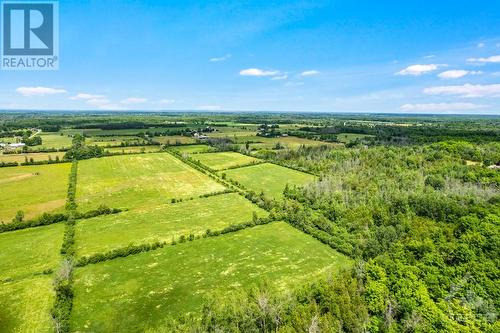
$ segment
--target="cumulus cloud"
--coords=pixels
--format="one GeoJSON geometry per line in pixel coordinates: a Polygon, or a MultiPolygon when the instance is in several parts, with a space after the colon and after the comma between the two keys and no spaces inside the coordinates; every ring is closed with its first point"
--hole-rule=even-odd
{"type": "Polygon", "coordinates": [[[119,103],[124,104],[138,104],[145,103],[149,100],[145,98],[131,97],[130,97],[125,99],[124,99],[119,103]]]}
{"type": "Polygon", "coordinates": [[[306,70],[308,71],[303,71],[301,74],[302,77],[315,76],[319,75],[320,73],[319,71],[315,70],[306,70]]]}
{"type": "Polygon", "coordinates": [[[466,60],[469,61],[467,62],[484,64],[489,63],[500,63],[500,55],[496,55],[494,56],[479,58],[470,58],[466,60]]]}
{"type": "Polygon", "coordinates": [[[437,64],[415,64],[417,65],[412,65],[407,67],[396,73],[394,74],[399,75],[406,75],[419,76],[426,73],[437,70],[441,67],[445,67],[447,65],[437,64]]]}
{"type": "Polygon", "coordinates": [[[500,84],[481,85],[481,84],[474,85],[472,84],[464,84],[466,85],[441,86],[425,88],[424,91],[425,94],[438,95],[455,95],[466,98],[483,97],[500,97],[500,84]]]}
{"type": "Polygon", "coordinates": [[[106,97],[103,95],[99,95],[83,93],[80,93],[76,95],[71,97],[70,96],[70,100],[87,100],[102,99],[106,97]]]}
{"type": "Polygon", "coordinates": [[[450,71],[445,71],[439,74],[438,76],[442,79],[456,79],[461,78],[467,75],[478,75],[483,73],[480,71],[459,70],[448,70],[450,71]]]}
{"type": "Polygon", "coordinates": [[[467,111],[487,108],[489,106],[487,105],[468,103],[426,103],[422,104],[405,104],[400,107],[400,110],[406,112],[429,112],[462,111],[467,111]]]}
{"type": "Polygon", "coordinates": [[[227,54],[221,57],[217,57],[211,58],[208,60],[211,62],[222,62],[230,59],[232,56],[231,54],[227,54]]]}
{"type": "Polygon", "coordinates": [[[288,75],[286,74],[278,76],[276,76],[272,77],[271,80],[286,80],[288,77],[288,75]]]}
{"type": "Polygon", "coordinates": [[[280,72],[275,70],[264,70],[256,68],[248,68],[250,69],[245,69],[240,71],[239,74],[243,76],[248,76],[263,77],[276,76],[280,74],[280,72]]]}
{"type": "Polygon", "coordinates": [[[28,97],[33,96],[40,96],[53,95],[66,93],[67,91],[63,89],[59,89],[46,87],[20,87],[16,89],[16,92],[28,97]]]}

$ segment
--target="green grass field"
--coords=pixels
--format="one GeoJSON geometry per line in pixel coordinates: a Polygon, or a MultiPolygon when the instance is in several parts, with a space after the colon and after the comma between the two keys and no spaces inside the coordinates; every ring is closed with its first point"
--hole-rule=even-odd
{"type": "Polygon", "coordinates": [[[64,207],[67,191],[67,185],[69,173],[71,165],[69,163],[59,164],[0,168],[0,221],[10,222],[18,210],[24,211],[26,220],[40,215],[45,212],[50,212],[64,207]]]}
{"type": "Polygon", "coordinates": [[[159,327],[166,316],[176,316],[189,312],[198,312],[205,296],[214,291],[229,292],[234,289],[247,288],[265,279],[278,287],[294,286],[307,281],[316,276],[350,266],[351,261],[320,242],[282,222],[278,222],[256,227],[218,237],[213,237],[167,247],[154,251],[76,269],[74,285],[75,294],[72,316],[72,330],[79,332],[141,332],[159,327]]]}
{"type": "Polygon", "coordinates": [[[172,149],[177,150],[182,153],[190,154],[207,153],[214,151],[216,149],[207,145],[187,145],[185,146],[180,146],[172,147],[172,149]]]}
{"type": "Polygon", "coordinates": [[[47,269],[53,269],[57,267],[60,257],[59,252],[62,242],[64,228],[64,224],[54,224],[49,226],[33,228],[3,233],[0,233],[0,281],[10,278],[15,279],[27,276],[34,273],[40,273],[47,269]]]}
{"type": "Polygon", "coordinates": [[[61,135],[58,133],[41,133],[37,135],[40,135],[42,139],[42,145],[40,146],[36,146],[33,148],[57,148],[55,149],[64,148],[68,148],[70,147],[72,142],[72,138],[67,136],[68,135],[61,135]]]}
{"type": "Polygon", "coordinates": [[[270,198],[280,199],[284,196],[282,194],[286,184],[301,186],[306,184],[315,180],[315,176],[273,164],[267,163],[224,171],[227,177],[236,181],[244,185],[245,187],[258,193],[262,191],[270,198]]]}
{"type": "Polygon", "coordinates": [[[195,138],[178,135],[174,136],[158,136],[153,138],[154,140],[164,144],[174,145],[178,143],[181,144],[189,144],[194,143],[196,142],[195,138]]]}
{"type": "Polygon", "coordinates": [[[348,143],[356,140],[357,139],[362,139],[368,137],[373,137],[373,135],[360,134],[352,133],[341,133],[337,135],[337,140],[340,142],[344,143],[348,143]]]}
{"type": "Polygon", "coordinates": [[[49,157],[55,160],[57,156],[62,160],[65,153],[63,152],[52,152],[50,153],[30,153],[12,154],[8,154],[4,155],[0,154],[0,162],[13,162],[24,163],[27,158],[28,162],[31,158],[35,161],[44,161],[49,160],[49,157]]]}
{"type": "Polygon", "coordinates": [[[220,230],[229,225],[251,221],[253,212],[263,217],[268,214],[238,194],[232,193],[176,203],[152,207],[145,210],[133,210],[114,215],[102,216],[77,222],[76,238],[77,254],[81,256],[104,252],[131,244],[137,245],[159,241],[171,241],[173,236],[177,239],[179,235],[202,235],[207,229],[220,230]]]}
{"type": "Polygon", "coordinates": [[[193,169],[167,153],[153,153],[149,154],[116,156],[80,161],[78,167],[77,200],[80,210],[84,211],[98,207],[101,203],[116,208],[133,208],[159,205],[169,202],[173,198],[186,198],[224,190],[224,187],[207,176],[193,169]]]}
{"type": "Polygon", "coordinates": [[[25,333],[49,333],[54,332],[52,321],[50,314],[50,310],[54,301],[54,297],[52,285],[52,278],[49,276],[37,276],[37,277],[4,283],[0,283],[0,332],[25,333]]]}
{"type": "Polygon", "coordinates": [[[192,159],[197,160],[214,170],[223,170],[229,168],[238,166],[247,165],[254,162],[258,162],[261,160],[234,152],[221,152],[217,153],[197,154],[193,156],[192,155],[192,159]]]}
{"type": "Polygon", "coordinates": [[[160,150],[160,146],[155,145],[157,146],[141,146],[121,147],[105,148],[106,151],[113,153],[130,153],[153,152],[157,152],[160,150]]]}
{"type": "Polygon", "coordinates": [[[282,146],[290,149],[294,149],[298,148],[303,145],[308,146],[334,145],[333,143],[329,143],[321,141],[307,139],[290,136],[287,137],[271,138],[256,137],[254,138],[241,138],[237,141],[240,143],[245,143],[245,141],[258,141],[259,143],[250,144],[251,149],[271,149],[275,147],[278,143],[282,146]]]}

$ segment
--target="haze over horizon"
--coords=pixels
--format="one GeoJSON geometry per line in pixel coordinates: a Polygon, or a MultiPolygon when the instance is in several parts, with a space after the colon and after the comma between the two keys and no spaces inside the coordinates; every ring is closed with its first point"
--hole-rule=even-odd
{"type": "Polygon", "coordinates": [[[391,113],[500,114],[500,3],[486,2],[454,1],[452,6],[444,2],[425,1],[399,2],[386,0],[375,3],[368,1],[254,1],[245,4],[223,1],[161,3],[156,1],[80,1],[69,0],[59,3],[60,39],[60,69],[56,71],[0,71],[0,109],[19,110],[79,110],[202,111],[263,111],[391,113]]]}

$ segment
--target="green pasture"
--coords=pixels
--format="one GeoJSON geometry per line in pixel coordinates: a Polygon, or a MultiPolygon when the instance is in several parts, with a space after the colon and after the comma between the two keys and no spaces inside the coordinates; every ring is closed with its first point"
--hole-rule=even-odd
{"type": "Polygon", "coordinates": [[[9,154],[0,154],[0,162],[12,162],[23,163],[27,160],[33,159],[35,161],[46,161],[50,159],[55,160],[58,156],[61,161],[65,153],[63,152],[51,152],[49,153],[31,153],[9,154]]]}
{"type": "Polygon", "coordinates": [[[163,144],[175,145],[178,144],[189,144],[196,143],[196,142],[195,138],[178,135],[174,136],[156,136],[152,139],[163,144]]]}
{"type": "Polygon", "coordinates": [[[361,139],[369,137],[373,137],[373,135],[360,134],[352,133],[341,133],[337,135],[337,141],[344,143],[348,143],[356,140],[357,139],[361,139]]]}
{"type": "Polygon", "coordinates": [[[4,283],[0,282],[0,332],[17,333],[50,333],[54,332],[50,311],[54,301],[54,296],[52,284],[52,278],[49,276],[38,276],[32,278],[16,281],[12,281],[4,283]]]}
{"type": "Polygon", "coordinates": [[[222,171],[221,174],[225,173],[227,178],[232,179],[240,183],[247,188],[258,193],[262,191],[270,198],[280,199],[284,196],[282,194],[286,184],[300,186],[304,185],[315,180],[315,176],[273,164],[266,163],[262,164],[222,171]]]}
{"type": "Polygon", "coordinates": [[[153,146],[149,145],[151,146],[139,146],[121,147],[105,148],[105,150],[111,153],[137,153],[148,152],[146,153],[153,152],[157,152],[160,150],[160,146],[153,146]]]}
{"type": "Polygon", "coordinates": [[[189,154],[207,153],[210,152],[215,151],[215,148],[213,148],[207,145],[187,145],[183,146],[173,147],[171,148],[180,151],[178,152],[189,154]]]}
{"type": "Polygon", "coordinates": [[[72,138],[67,136],[68,135],[62,135],[59,133],[39,133],[41,134],[37,134],[42,138],[42,145],[33,147],[34,148],[47,148],[45,149],[54,148],[58,149],[63,148],[68,148],[71,146],[72,142],[72,138]]]}
{"type": "Polygon", "coordinates": [[[32,228],[9,232],[0,233],[0,280],[11,279],[15,279],[28,276],[35,273],[40,273],[48,269],[53,269],[57,268],[61,256],[59,252],[62,242],[64,229],[64,225],[61,223],[42,227],[32,228]]]}
{"type": "Polygon", "coordinates": [[[12,167],[0,168],[0,221],[9,222],[15,215],[18,210],[22,210],[25,214],[26,219],[32,218],[40,215],[45,212],[50,212],[64,207],[67,193],[67,184],[71,163],[63,163],[61,164],[41,165],[12,167]]]}
{"type": "Polygon", "coordinates": [[[150,207],[169,202],[173,198],[186,198],[224,190],[224,187],[206,175],[191,168],[179,160],[166,153],[153,153],[151,154],[129,155],[116,156],[80,161],[78,167],[77,202],[81,211],[90,210],[103,204],[116,208],[127,208],[150,207]]]}
{"type": "Polygon", "coordinates": [[[230,193],[171,204],[167,204],[143,210],[139,209],[114,215],[102,216],[86,220],[82,220],[77,223],[76,236],[77,255],[82,256],[106,252],[113,249],[126,246],[130,244],[136,245],[161,241],[171,241],[174,236],[176,240],[181,235],[189,236],[190,234],[201,235],[208,229],[213,231],[222,229],[232,224],[237,224],[251,221],[254,211],[261,217],[266,216],[267,212],[254,205],[246,199],[236,193],[230,193]]]}
{"type": "Polygon", "coordinates": [[[222,170],[233,167],[239,166],[246,165],[259,162],[260,160],[255,158],[238,153],[234,152],[222,152],[218,153],[197,154],[191,157],[196,160],[209,167],[215,170],[222,170]]]}
{"type": "Polygon", "coordinates": [[[228,293],[236,289],[247,288],[264,280],[269,281],[279,288],[292,287],[311,280],[317,276],[333,272],[351,265],[351,261],[320,242],[282,222],[277,222],[217,237],[206,238],[128,257],[79,268],[75,271],[74,288],[75,293],[71,322],[73,330],[79,332],[142,332],[160,327],[165,317],[201,311],[201,306],[205,297],[215,291],[228,293]]]}

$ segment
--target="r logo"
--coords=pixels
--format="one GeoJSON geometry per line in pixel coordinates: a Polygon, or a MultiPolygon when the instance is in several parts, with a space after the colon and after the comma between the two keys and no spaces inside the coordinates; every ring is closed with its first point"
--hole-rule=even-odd
{"type": "Polygon", "coordinates": [[[3,11],[4,35],[3,43],[4,55],[53,55],[53,4],[4,4],[3,11]]]}
{"type": "Polygon", "coordinates": [[[2,69],[55,69],[58,55],[58,31],[57,2],[53,1],[14,1],[6,0],[2,2],[1,26],[2,30],[2,69]]]}

